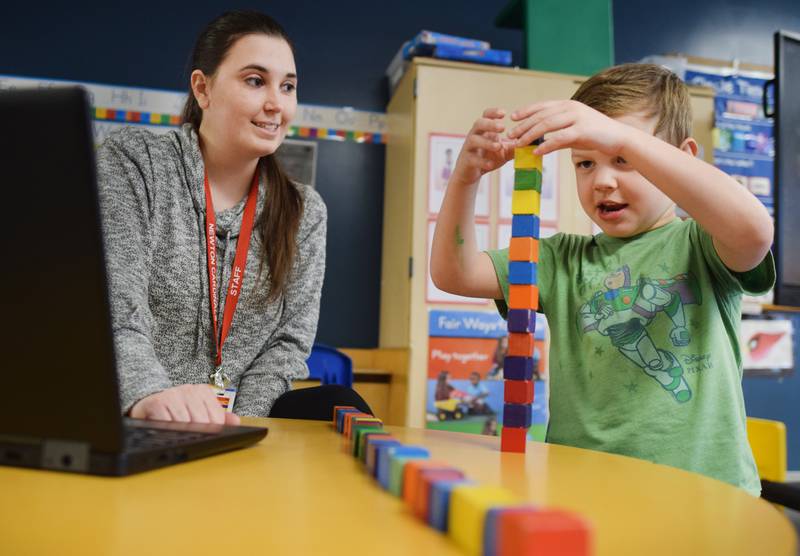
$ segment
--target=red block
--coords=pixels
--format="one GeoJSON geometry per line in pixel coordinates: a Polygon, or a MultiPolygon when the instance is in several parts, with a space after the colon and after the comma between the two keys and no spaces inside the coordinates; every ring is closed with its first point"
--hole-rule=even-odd
{"type": "Polygon", "coordinates": [[[533,381],[510,380],[504,380],[504,403],[525,404],[532,404],[534,400],[534,385],[533,381]]]}
{"type": "Polygon", "coordinates": [[[508,345],[507,356],[532,357],[534,352],[534,339],[533,334],[525,332],[510,332],[508,335],[508,345]]]}
{"type": "Polygon", "coordinates": [[[426,522],[428,521],[430,502],[430,495],[433,485],[439,481],[463,479],[465,477],[462,471],[452,468],[447,469],[426,469],[421,472],[420,479],[417,484],[417,494],[412,509],[413,513],[420,519],[426,522]]]}
{"type": "Polygon", "coordinates": [[[503,427],[501,431],[501,452],[508,452],[525,453],[526,449],[527,433],[527,429],[523,428],[519,428],[503,427]]]}
{"type": "Polygon", "coordinates": [[[526,510],[503,512],[498,516],[496,555],[504,556],[587,556],[593,553],[593,533],[591,524],[580,515],[562,510],[548,509],[530,509],[526,510]]]}

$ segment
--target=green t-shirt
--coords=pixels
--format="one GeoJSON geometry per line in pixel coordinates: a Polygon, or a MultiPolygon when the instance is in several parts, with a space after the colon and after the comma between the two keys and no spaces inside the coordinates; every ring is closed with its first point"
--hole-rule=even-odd
{"type": "MultiPolygon", "coordinates": [[[[742,368],[738,335],[742,292],[761,294],[774,284],[775,274],[771,253],[754,269],[746,273],[731,272],[719,259],[710,236],[692,220],[675,220],[664,226],[631,238],[615,238],[602,234],[595,237],[561,234],[540,240],[540,257],[537,269],[541,309],[548,318],[551,340],[550,359],[550,418],[547,442],[622,454],[693,471],[734,484],[758,496],[760,483],[746,433],[746,418],[741,384],[742,368]]],[[[489,251],[506,301],[508,296],[508,250],[489,251]]],[[[498,299],[498,308],[505,317],[507,302],[498,299]]]]}

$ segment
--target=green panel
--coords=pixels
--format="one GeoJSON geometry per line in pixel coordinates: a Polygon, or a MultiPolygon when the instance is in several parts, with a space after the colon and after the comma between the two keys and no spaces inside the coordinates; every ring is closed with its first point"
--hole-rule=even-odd
{"type": "Polygon", "coordinates": [[[611,0],[512,0],[497,17],[496,22],[498,26],[524,29],[526,41],[526,66],[531,69],[580,75],[591,75],[614,64],[612,7],[611,0]]]}

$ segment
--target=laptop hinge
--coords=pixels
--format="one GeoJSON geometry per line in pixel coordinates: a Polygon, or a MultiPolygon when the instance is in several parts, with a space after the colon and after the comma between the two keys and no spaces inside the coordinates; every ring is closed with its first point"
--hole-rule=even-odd
{"type": "Polygon", "coordinates": [[[90,444],[82,442],[73,442],[61,440],[44,440],[42,447],[42,454],[41,467],[48,469],[81,472],[88,472],[89,466],[90,444]]]}

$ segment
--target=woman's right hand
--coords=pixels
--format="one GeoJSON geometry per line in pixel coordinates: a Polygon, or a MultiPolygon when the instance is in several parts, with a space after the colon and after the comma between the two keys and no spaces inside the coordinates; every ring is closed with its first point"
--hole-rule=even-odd
{"type": "Polygon", "coordinates": [[[500,137],[505,129],[502,121],[505,116],[505,110],[498,108],[488,108],[483,113],[482,117],[475,121],[466,138],[457,160],[450,182],[462,185],[468,185],[476,183],[485,174],[499,168],[514,157],[514,142],[500,137]]]}
{"type": "Polygon", "coordinates": [[[170,388],[143,398],[133,405],[130,411],[130,417],[138,419],[144,419],[166,421],[239,425],[241,419],[233,413],[227,413],[217,400],[211,388],[206,384],[188,384],[170,388]]]}

